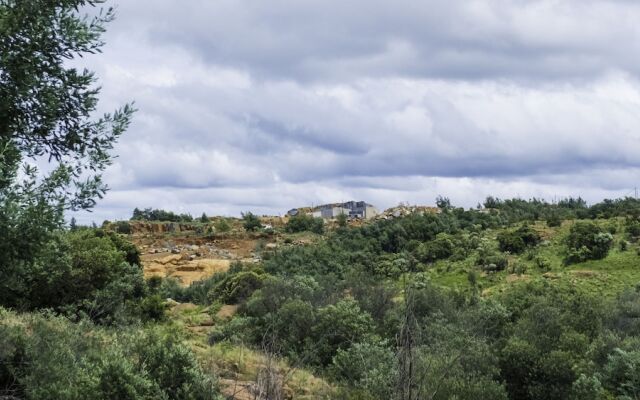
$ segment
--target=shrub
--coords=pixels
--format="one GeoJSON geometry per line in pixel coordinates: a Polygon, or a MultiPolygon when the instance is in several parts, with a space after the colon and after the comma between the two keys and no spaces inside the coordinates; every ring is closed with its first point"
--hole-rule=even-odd
{"type": "Polygon", "coordinates": [[[214,226],[217,232],[225,233],[231,230],[231,226],[225,218],[221,218],[215,222],[214,226]]]}
{"type": "Polygon", "coordinates": [[[130,220],[153,221],[178,222],[193,222],[193,217],[189,214],[176,214],[173,212],[159,209],[155,209],[149,208],[142,210],[135,208],[133,212],[132,216],[130,220]]]}
{"type": "Polygon", "coordinates": [[[154,294],[143,299],[140,305],[140,310],[141,316],[144,321],[163,321],[166,317],[165,311],[167,307],[166,303],[164,301],[160,295],[154,294]]]}
{"type": "Polygon", "coordinates": [[[389,277],[394,279],[399,277],[402,274],[408,272],[415,272],[416,263],[409,253],[401,253],[399,254],[384,254],[378,258],[374,266],[374,271],[376,275],[389,277]]]}
{"type": "Polygon", "coordinates": [[[536,267],[542,271],[549,271],[551,268],[551,262],[547,259],[543,257],[539,256],[536,256],[533,260],[536,267]]]}
{"type": "Polygon", "coordinates": [[[613,244],[613,236],[609,233],[604,231],[598,226],[592,222],[577,222],[572,226],[568,235],[565,240],[568,250],[565,260],[566,264],[581,262],[588,260],[605,258],[613,244]]]}
{"type": "Polygon", "coordinates": [[[122,234],[130,234],[132,233],[132,229],[130,223],[126,221],[118,221],[116,224],[116,232],[122,234]]]}
{"type": "Polygon", "coordinates": [[[499,247],[501,251],[507,251],[516,254],[523,252],[526,248],[534,246],[538,244],[540,240],[540,235],[527,225],[525,225],[514,231],[504,231],[499,233],[497,237],[499,247]]]}
{"type": "Polygon", "coordinates": [[[604,369],[604,384],[614,393],[622,399],[628,399],[636,397],[640,390],[640,374],[637,373],[640,371],[640,352],[636,351],[626,351],[619,349],[615,349],[613,353],[609,356],[608,361],[604,369]]]}
{"type": "Polygon", "coordinates": [[[454,250],[454,245],[449,235],[445,234],[440,234],[433,240],[419,245],[416,252],[417,257],[420,261],[427,262],[432,262],[441,259],[445,259],[451,256],[454,250]]]}
{"type": "Polygon", "coordinates": [[[182,343],[182,337],[175,332],[165,332],[158,329],[119,331],[97,327],[89,323],[71,324],[66,318],[35,315],[17,315],[0,309],[0,397],[41,400],[108,399],[138,400],[167,399],[192,400],[221,399],[213,377],[204,374],[190,349],[182,343]]]}
{"type": "Polygon", "coordinates": [[[244,229],[249,232],[252,232],[262,228],[262,224],[260,220],[257,216],[250,212],[246,212],[248,213],[242,213],[243,225],[244,229]]]}
{"type": "Polygon", "coordinates": [[[557,227],[561,226],[562,222],[562,220],[559,214],[557,213],[552,213],[546,220],[547,226],[550,227],[557,227]]]}
{"type": "Polygon", "coordinates": [[[637,241],[640,236],[640,222],[638,219],[634,219],[628,218],[625,222],[625,232],[628,239],[633,241],[637,241]]]}
{"type": "Polygon", "coordinates": [[[629,243],[626,240],[622,239],[621,239],[618,246],[620,251],[623,252],[628,250],[629,243]]]}
{"type": "Polygon", "coordinates": [[[521,262],[517,262],[513,267],[513,273],[519,275],[525,274],[527,270],[527,266],[526,264],[521,262]]]}
{"type": "Polygon", "coordinates": [[[343,228],[347,227],[348,222],[348,218],[346,214],[342,213],[338,215],[337,219],[337,223],[339,227],[343,228]]]}
{"type": "Polygon", "coordinates": [[[339,349],[333,359],[330,369],[331,373],[336,380],[346,383],[352,387],[362,389],[369,393],[373,398],[384,399],[393,397],[393,385],[396,379],[396,375],[395,366],[396,362],[394,353],[384,342],[380,343],[373,343],[366,342],[362,343],[357,343],[345,350],[339,349]]]}
{"type": "Polygon", "coordinates": [[[0,293],[0,299],[7,305],[23,309],[51,308],[56,311],[79,316],[86,315],[97,322],[110,323],[129,318],[136,314],[137,303],[144,297],[146,289],[141,268],[134,263],[139,261],[139,254],[133,245],[117,234],[99,229],[81,229],[71,232],[61,233],[53,237],[36,264],[22,267],[24,286],[14,285],[21,293],[13,295],[11,299],[3,299],[3,293],[0,293]]]}
{"type": "Polygon", "coordinates": [[[508,258],[503,254],[496,254],[494,250],[490,248],[488,242],[483,241],[478,248],[478,255],[475,262],[476,265],[481,266],[482,269],[488,272],[492,272],[501,271],[507,268],[508,264],[508,258]]]}
{"type": "Polygon", "coordinates": [[[313,216],[304,214],[300,214],[290,217],[285,227],[285,231],[289,233],[293,233],[306,231],[310,231],[314,233],[320,234],[324,233],[324,220],[321,218],[314,218],[313,216]]]}
{"type": "Polygon", "coordinates": [[[235,304],[245,300],[250,297],[253,292],[261,287],[265,277],[263,273],[252,271],[242,271],[235,274],[230,274],[223,279],[212,288],[208,295],[209,302],[219,301],[228,304],[235,304]]]}
{"type": "Polygon", "coordinates": [[[317,362],[321,365],[325,366],[330,364],[337,351],[346,349],[353,343],[362,342],[367,336],[373,334],[374,326],[371,316],[367,313],[362,311],[355,300],[351,299],[342,299],[334,305],[330,305],[319,309],[317,316],[317,322],[312,331],[312,338],[317,356],[317,362]]]}

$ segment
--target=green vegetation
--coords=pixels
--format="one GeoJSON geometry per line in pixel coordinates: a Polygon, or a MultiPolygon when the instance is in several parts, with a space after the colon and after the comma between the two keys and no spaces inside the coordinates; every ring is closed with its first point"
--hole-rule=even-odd
{"type": "Polygon", "coordinates": [[[515,230],[511,230],[500,232],[497,237],[499,247],[501,251],[513,253],[517,254],[521,253],[528,248],[530,248],[538,244],[540,240],[540,235],[527,225],[525,225],[515,230]]]}
{"type": "Polygon", "coordinates": [[[147,328],[130,328],[116,330],[95,326],[90,323],[72,324],[66,318],[33,314],[18,315],[0,308],[0,393],[5,398],[46,399],[168,399],[201,400],[220,399],[215,382],[203,372],[189,348],[183,344],[180,332],[151,327],[147,328]]]}
{"type": "Polygon", "coordinates": [[[253,232],[258,230],[262,228],[262,224],[258,216],[257,216],[250,212],[245,212],[247,213],[242,213],[243,225],[244,229],[249,232],[253,232]]]}
{"type": "Polygon", "coordinates": [[[314,218],[313,216],[304,214],[298,214],[298,215],[290,217],[286,225],[285,231],[289,233],[295,233],[299,232],[308,231],[318,234],[324,233],[324,220],[321,218],[314,218]]]}
{"type": "MultiPolygon", "coordinates": [[[[176,214],[170,211],[148,208],[142,210],[135,208],[132,215],[131,220],[134,221],[151,221],[174,222],[193,222],[193,217],[189,214],[176,214]]],[[[206,218],[206,215],[202,215],[206,218]]]]}
{"type": "MultiPolygon", "coordinates": [[[[622,398],[632,392],[639,373],[635,363],[640,323],[635,311],[640,303],[640,271],[635,266],[640,259],[635,251],[610,249],[613,241],[630,239],[629,218],[621,207],[616,210],[617,216],[606,219],[567,221],[555,227],[529,218],[530,202],[509,202],[509,210],[484,212],[448,207],[439,214],[415,214],[391,220],[381,220],[355,228],[342,227],[324,235],[324,240],[310,246],[292,246],[274,253],[265,253],[262,266],[236,264],[227,272],[181,291],[185,294],[207,286],[207,295],[184,297],[204,305],[222,303],[240,305],[236,316],[216,326],[210,336],[210,345],[240,344],[287,360],[290,364],[309,369],[336,385],[336,398],[405,399],[411,398],[510,399],[622,398]],[[589,257],[566,266],[565,259],[577,249],[587,249],[589,257]],[[228,296],[237,287],[242,289],[243,296],[228,296]]],[[[540,215],[555,212],[559,205],[540,205],[534,201],[540,215]]],[[[626,201],[629,215],[636,211],[637,201],[626,201]]],[[[579,208],[589,217],[591,207],[579,208]]]]}
{"type": "Polygon", "coordinates": [[[223,233],[227,232],[231,230],[231,226],[230,225],[225,218],[221,218],[215,222],[214,226],[217,232],[223,233]]]}
{"type": "Polygon", "coordinates": [[[566,243],[568,248],[568,253],[564,261],[569,264],[589,260],[598,260],[606,257],[613,243],[613,235],[592,222],[578,222],[571,226],[569,234],[566,239],[566,243]]]}

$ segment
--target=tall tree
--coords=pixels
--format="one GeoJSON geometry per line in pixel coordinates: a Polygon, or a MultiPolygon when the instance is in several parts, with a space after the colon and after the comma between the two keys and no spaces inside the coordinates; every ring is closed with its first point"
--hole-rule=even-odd
{"type": "Polygon", "coordinates": [[[38,264],[54,232],[64,226],[64,210],[91,209],[108,189],[101,179],[101,173],[112,161],[111,149],[128,126],[134,109],[128,104],[112,113],[95,118],[98,102],[99,88],[92,72],[75,68],[70,61],[99,52],[104,43],[101,38],[106,24],[114,18],[113,8],[102,8],[103,0],[0,0],[0,305],[19,295],[22,288],[29,285],[27,270],[38,264]],[[36,166],[44,164],[48,173],[40,172],[36,166]],[[82,12],[93,12],[96,16],[90,17],[82,12]]]}

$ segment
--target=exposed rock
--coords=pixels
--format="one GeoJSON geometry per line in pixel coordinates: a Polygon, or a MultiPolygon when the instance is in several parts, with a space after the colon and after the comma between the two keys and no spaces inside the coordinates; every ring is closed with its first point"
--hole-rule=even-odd
{"type": "Polygon", "coordinates": [[[182,303],[180,303],[176,301],[171,298],[167,298],[166,300],[166,304],[170,307],[175,307],[180,305],[182,303]]]}
{"type": "Polygon", "coordinates": [[[182,260],[182,256],[179,254],[173,254],[175,255],[170,255],[154,261],[154,262],[164,265],[171,263],[171,264],[175,264],[180,261],[182,260]]]}

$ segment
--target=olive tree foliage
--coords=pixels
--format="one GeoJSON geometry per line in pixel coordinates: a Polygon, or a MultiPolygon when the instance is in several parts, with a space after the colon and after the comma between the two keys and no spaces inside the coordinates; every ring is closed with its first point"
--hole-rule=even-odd
{"type": "Polygon", "coordinates": [[[111,149],[130,123],[134,108],[128,104],[110,114],[96,117],[99,91],[93,72],[74,68],[78,58],[99,52],[104,43],[101,38],[106,24],[114,18],[113,8],[101,8],[103,0],[0,0],[0,292],[9,290],[25,278],[25,271],[41,261],[47,248],[55,238],[54,232],[64,227],[64,211],[91,209],[108,189],[101,179],[101,173],[112,161],[111,149]],[[84,11],[92,11],[96,16],[83,16],[84,11]],[[47,165],[41,172],[35,165],[47,165]]]}

